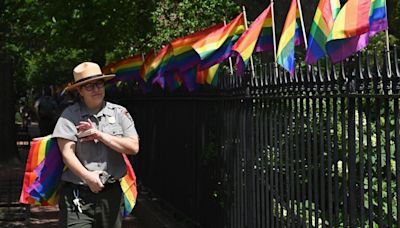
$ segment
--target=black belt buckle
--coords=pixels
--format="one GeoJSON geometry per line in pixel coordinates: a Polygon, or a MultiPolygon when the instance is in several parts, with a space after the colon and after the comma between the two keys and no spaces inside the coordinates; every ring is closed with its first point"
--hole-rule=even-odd
{"type": "Polygon", "coordinates": [[[114,183],[116,181],[114,177],[106,172],[102,172],[104,173],[100,173],[99,177],[103,185],[107,184],[108,183],[114,183]]]}

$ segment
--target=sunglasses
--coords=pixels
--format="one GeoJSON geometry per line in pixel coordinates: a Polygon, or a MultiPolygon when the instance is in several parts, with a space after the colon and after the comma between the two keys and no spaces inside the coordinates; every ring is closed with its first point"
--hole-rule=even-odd
{"type": "Polygon", "coordinates": [[[101,80],[91,83],[86,84],[81,86],[82,89],[83,87],[86,91],[90,92],[93,91],[96,86],[98,90],[99,89],[100,89],[104,88],[105,82],[102,80],[101,80]]]}

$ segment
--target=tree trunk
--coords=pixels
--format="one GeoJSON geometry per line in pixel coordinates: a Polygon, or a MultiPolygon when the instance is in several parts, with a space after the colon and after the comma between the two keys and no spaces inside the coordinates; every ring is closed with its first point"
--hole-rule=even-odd
{"type": "MultiPolygon", "coordinates": [[[[11,72],[11,61],[7,57],[1,58],[2,60],[0,63],[0,89],[1,93],[0,100],[1,107],[0,118],[0,139],[1,151],[0,149],[1,157],[0,161],[5,161],[9,160],[13,158],[19,158],[17,151],[16,140],[15,115],[15,93],[12,73],[11,72]]],[[[1,56],[4,57],[4,54],[1,56]]]]}

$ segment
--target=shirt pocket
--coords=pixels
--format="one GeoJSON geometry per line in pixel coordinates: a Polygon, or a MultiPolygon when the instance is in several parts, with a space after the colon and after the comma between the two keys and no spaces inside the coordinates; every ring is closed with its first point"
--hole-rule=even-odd
{"type": "Polygon", "coordinates": [[[118,124],[112,124],[105,126],[103,130],[103,132],[107,133],[111,135],[117,136],[121,136],[123,135],[123,131],[122,127],[118,124]]]}

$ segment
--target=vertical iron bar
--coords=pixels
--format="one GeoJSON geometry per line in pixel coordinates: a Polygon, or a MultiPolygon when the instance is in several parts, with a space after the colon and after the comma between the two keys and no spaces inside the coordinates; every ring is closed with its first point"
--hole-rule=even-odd
{"type": "MultiPolygon", "coordinates": [[[[356,183],[356,172],[357,174],[356,165],[356,146],[355,144],[356,140],[355,131],[356,133],[355,126],[355,97],[349,97],[348,100],[348,152],[349,152],[348,156],[349,178],[349,190],[348,188],[349,196],[349,220],[350,227],[357,227],[357,220],[358,216],[357,211],[357,205],[356,194],[357,190],[356,183]]],[[[346,174],[343,175],[346,176],[346,174]]]]}
{"type": "Polygon", "coordinates": [[[306,171],[305,167],[306,167],[305,161],[306,157],[305,145],[304,118],[304,97],[301,97],[300,100],[300,114],[299,112],[300,118],[300,137],[301,143],[300,141],[301,149],[300,157],[301,161],[300,165],[301,167],[301,180],[302,210],[302,214],[301,218],[302,220],[301,222],[305,225],[307,224],[306,217],[307,219],[306,212],[306,202],[307,198],[306,179],[306,171]]]}
{"type": "MultiPolygon", "coordinates": [[[[326,104],[328,101],[328,97],[323,97],[319,98],[319,127],[320,125],[319,134],[320,150],[318,154],[319,154],[320,158],[320,173],[319,171],[320,177],[320,194],[321,192],[320,199],[320,204],[322,227],[325,227],[325,222],[326,218],[325,214],[326,208],[326,198],[325,193],[326,189],[325,178],[326,180],[325,171],[325,158],[326,160],[325,149],[326,151],[324,136],[324,123],[328,123],[328,115],[327,117],[326,115],[324,119],[324,113],[328,113],[327,112],[324,108],[324,104],[323,106],[324,100],[326,104]]],[[[325,130],[326,134],[329,130],[325,130]]],[[[316,203],[318,206],[317,202],[316,203]]],[[[318,209],[317,212],[318,214],[318,209]]]]}
{"type": "Polygon", "coordinates": [[[311,118],[310,98],[308,95],[306,98],[306,111],[307,119],[306,117],[307,133],[306,132],[307,140],[307,157],[306,155],[307,163],[307,184],[308,188],[307,192],[308,198],[307,197],[308,207],[308,225],[311,226],[312,224],[312,208],[311,203],[313,202],[312,189],[313,188],[312,183],[312,151],[311,134],[312,128],[310,120],[311,118]]]}
{"type": "MultiPolygon", "coordinates": [[[[312,164],[309,168],[310,170],[313,174],[311,177],[311,186],[320,186],[318,183],[319,178],[318,177],[318,151],[319,147],[318,142],[317,116],[317,100],[313,94],[312,103],[312,132],[313,148],[311,157],[307,159],[311,160],[312,164]]],[[[311,203],[314,203],[314,223],[317,228],[318,226],[318,206],[319,202],[318,189],[311,188],[312,193],[313,197],[313,202],[310,198],[310,202],[309,206],[311,207],[311,203]]]]}
{"type": "Polygon", "coordinates": [[[342,185],[343,205],[343,217],[344,227],[348,226],[348,220],[347,199],[348,195],[347,186],[347,170],[346,141],[346,119],[345,98],[341,96],[341,103],[340,101],[341,109],[341,127],[342,131],[341,132],[342,136],[341,140],[342,140],[341,144],[342,154],[342,170],[341,168],[342,174],[342,185]]]}
{"type": "Polygon", "coordinates": [[[327,168],[328,194],[328,215],[327,219],[329,222],[329,227],[333,227],[333,204],[332,177],[332,158],[331,131],[331,99],[329,94],[326,100],[326,137],[327,161],[327,168]]]}
{"type": "Polygon", "coordinates": [[[295,164],[296,160],[294,158],[294,146],[295,148],[293,136],[297,134],[293,131],[295,131],[293,124],[293,99],[292,97],[288,100],[289,122],[288,132],[289,136],[289,140],[288,145],[289,143],[289,148],[288,155],[289,153],[288,161],[290,168],[289,172],[290,176],[289,184],[290,190],[290,198],[289,196],[290,204],[290,212],[288,213],[290,217],[290,223],[289,227],[294,227],[295,225],[295,185],[294,176],[296,175],[295,164]]]}
{"type": "Polygon", "coordinates": [[[387,185],[386,183],[387,193],[387,223],[388,227],[392,227],[393,220],[392,215],[392,191],[391,187],[392,187],[391,183],[392,179],[391,162],[391,154],[390,145],[391,141],[390,136],[390,112],[389,108],[390,102],[389,98],[385,98],[384,101],[384,105],[385,127],[385,143],[386,165],[386,179],[387,185]]]}
{"type": "Polygon", "coordinates": [[[365,162],[364,155],[364,122],[363,105],[363,101],[362,97],[359,97],[358,100],[358,123],[359,131],[358,135],[359,141],[359,174],[359,180],[358,180],[360,192],[360,201],[359,199],[360,207],[360,227],[363,228],[365,227],[365,217],[364,206],[365,208],[364,201],[364,160],[365,162]]]}
{"type": "Polygon", "coordinates": [[[284,176],[286,181],[284,189],[286,189],[286,196],[284,201],[286,206],[286,216],[284,216],[286,220],[286,224],[285,227],[289,227],[290,225],[291,206],[290,201],[291,186],[289,180],[289,178],[291,175],[292,170],[290,170],[289,165],[289,160],[290,156],[289,151],[289,146],[290,140],[289,142],[290,132],[291,128],[288,128],[289,125],[288,120],[289,116],[287,112],[290,112],[288,103],[290,98],[286,97],[284,101],[284,110],[283,108],[284,121],[283,128],[284,132],[283,133],[285,136],[284,144],[285,148],[285,158],[284,156],[285,165],[284,163],[285,169],[284,176]]]}
{"type": "Polygon", "coordinates": [[[367,161],[368,183],[368,221],[369,219],[368,226],[373,228],[374,213],[372,185],[373,185],[372,181],[373,177],[372,168],[372,135],[373,137],[372,129],[371,124],[372,126],[371,113],[371,100],[368,96],[366,99],[366,111],[365,115],[366,115],[367,144],[367,161]]]}
{"type": "Polygon", "coordinates": [[[338,141],[339,143],[338,136],[338,115],[339,115],[337,110],[338,104],[338,100],[337,96],[334,96],[333,101],[333,121],[334,137],[333,141],[334,141],[333,155],[334,169],[334,185],[333,192],[335,201],[334,206],[334,216],[333,223],[334,227],[339,227],[339,214],[340,209],[339,188],[339,184],[338,163],[339,160],[338,155],[338,141]]]}
{"type": "MultiPolygon", "coordinates": [[[[377,165],[376,169],[378,182],[377,181],[378,189],[378,193],[377,191],[378,197],[378,207],[377,214],[378,226],[381,227],[383,226],[382,212],[381,208],[383,208],[382,189],[382,159],[381,138],[381,124],[380,115],[379,115],[377,116],[376,117],[376,143],[377,157],[377,161],[376,165],[377,165]]],[[[381,109],[381,98],[377,97],[375,108],[375,113],[380,113],[381,109]]]]}

